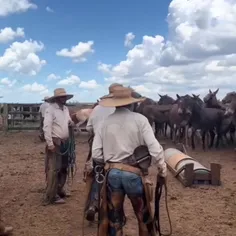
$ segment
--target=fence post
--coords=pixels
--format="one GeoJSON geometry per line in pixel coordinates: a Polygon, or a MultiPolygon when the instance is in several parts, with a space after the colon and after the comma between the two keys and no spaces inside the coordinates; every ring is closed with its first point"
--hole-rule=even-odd
{"type": "Polygon", "coordinates": [[[6,131],[4,132],[8,131],[8,105],[9,104],[5,103],[3,105],[3,131],[6,131]]]}

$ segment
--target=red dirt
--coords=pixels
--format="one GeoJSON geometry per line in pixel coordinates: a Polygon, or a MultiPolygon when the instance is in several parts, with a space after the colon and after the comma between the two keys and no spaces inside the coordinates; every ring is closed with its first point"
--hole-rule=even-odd
{"type": "MultiPolygon", "coordinates": [[[[29,133],[10,133],[6,135],[0,135],[0,148],[1,152],[0,157],[0,207],[4,221],[14,227],[14,235],[21,236],[82,236],[81,227],[84,199],[84,184],[82,180],[82,170],[88,150],[86,139],[84,135],[77,138],[77,146],[76,148],[78,169],[72,189],[72,197],[68,199],[66,205],[56,206],[42,206],[41,202],[45,185],[44,166],[44,144],[38,141],[37,134],[28,132],[29,133]]],[[[211,161],[222,164],[222,186],[218,187],[206,186],[191,188],[184,188],[179,181],[174,178],[169,171],[168,184],[169,187],[168,198],[174,236],[231,236],[236,235],[236,167],[236,153],[230,150],[214,151],[203,152],[199,151],[189,153],[207,167],[211,161]]],[[[128,200],[125,208],[127,219],[127,224],[125,227],[126,236],[138,235],[137,230],[137,224],[128,200]]],[[[91,236],[96,235],[96,225],[89,225],[85,221],[85,235],[91,236]]],[[[163,216],[161,223],[164,230],[168,228],[165,209],[162,205],[161,211],[163,216]]],[[[155,179],[155,167],[151,172],[151,177],[155,179]]]]}

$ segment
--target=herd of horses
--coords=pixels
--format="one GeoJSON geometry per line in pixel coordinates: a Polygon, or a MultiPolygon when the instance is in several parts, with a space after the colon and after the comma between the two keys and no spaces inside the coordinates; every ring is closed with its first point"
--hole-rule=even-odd
{"type": "MultiPolygon", "coordinates": [[[[181,96],[177,94],[175,99],[167,95],[159,95],[160,97],[159,102],[147,97],[143,102],[134,105],[134,111],[142,114],[147,118],[151,125],[155,124],[155,133],[156,137],[164,136],[165,138],[169,137],[174,142],[183,142],[185,141],[187,145],[190,140],[192,149],[195,149],[195,137],[201,137],[202,147],[204,151],[206,148],[206,139],[208,142],[208,148],[212,148],[215,143],[215,148],[217,148],[221,145],[234,145],[236,125],[236,92],[229,92],[220,102],[217,98],[218,89],[213,92],[210,89],[208,94],[202,100],[199,95],[194,94],[181,96]]],[[[91,109],[83,109],[77,112],[77,121],[79,120],[81,125],[87,120],[92,110],[98,103],[98,100],[91,109]]],[[[133,89],[132,96],[138,98],[142,96],[133,89]]],[[[75,121],[75,113],[72,114],[72,117],[75,121]]]]}
{"type": "MultiPolygon", "coordinates": [[[[167,137],[167,129],[169,126],[170,132],[170,137],[173,142],[183,142],[184,139],[187,143],[189,136],[189,130],[191,130],[190,140],[192,149],[195,149],[195,142],[196,132],[200,133],[203,151],[206,149],[206,138],[209,134],[210,139],[208,144],[208,148],[212,148],[215,142],[215,146],[217,149],[221,143],[221,145],[230,144],[234,144],[236,121],[236,93],[234,92],[228,93],[220,102],[217,98],[218,89],[213,92],[210,89],[208,94],[202,100],[199,95],[192,94],[192,96],[188,95],[180,96],[177,94],[175,99],[167,95],[159,95],[160,97],[159,101],[157,102],[149,98],[135,107],[135,111],[140,113],[147,117],[150,123],[151,124],[155,123],[155,132],[156,136],[162,134],[167,137]]],[[[138,96],[140,95],[133,91],[134,95],[138,96]]]]}

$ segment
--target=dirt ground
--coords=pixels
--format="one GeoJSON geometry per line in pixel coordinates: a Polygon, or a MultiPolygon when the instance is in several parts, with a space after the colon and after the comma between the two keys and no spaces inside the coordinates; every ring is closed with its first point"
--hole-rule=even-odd
{"type": "MultiPolygon", "coordinates": [[[[0,134],[0,206],[2,219],[13,226],[15,236],[82,236],[81,229],[84,199],[84,184],[82,180],[82,171],[88,150],[85,134],[76,138],[77,145],[76,149],[78,170],[72,188],[72,196],[67,199],[66,205],[54,206],[42,206],[41,203],[45,185],[44,166],[44,144],[39,141],[35,132],[29,132],[25,133],[9,133],[6,135],[0,134]]],[[[189,151],[190,154],[208,168],[210,161],[222,164],[222,186],[218,187],[204,186],[200,186],[193,188],[184,188],[179,181],[174,178],[170,172],[168,172],[168,201],[171,217],[173,229],[173,236],[236,236],[236,153],[232,150],[217,150],[202,152],[199,147],[198,151],[193,152],[189,151]]],[[[127,200],[125,209],[127,220],[125,235],[130,236],[138,235],[137,224],[129,202],[127,200]]],[[[85,221],[85,236],[91,236],[96,235],[96,225],[90,225],[85,221]]],[[[168,225],[165,208],[162,205],[161,210],[162,217],[161,226],[164,231],[168,230],[168,225]]],[[[155,169],[151,169],[151,177],[155,180],[155,169]]]]}

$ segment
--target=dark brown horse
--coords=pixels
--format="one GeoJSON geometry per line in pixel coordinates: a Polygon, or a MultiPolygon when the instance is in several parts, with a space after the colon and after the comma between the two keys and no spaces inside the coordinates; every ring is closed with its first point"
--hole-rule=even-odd
{"type": "MultiPolygon", "coordinates": [[[[222,121],[221,132],[221,137],[224,138],[228,144],[233,143],[234,143],[234,138],[235,128],[232,122],[232,117],[224,117],[222,121]],[[228,132],[230,135],[230,140],[228,139],[227,134],[228,132]]],[[[215,108],[225,110],[226,108],[224,104],[222,102],[222,104],[218,101],[216,96],[219,90],[219,88],[214,92],[213,93],[210,89],[209,92],[204,98],[205,106],[205,107],[210,108],[215,108]]],[[[223,145],[223,139],[221,141],[223,145]]]]}
{"type": "Polygon", "coordinates": [[[213,146],[215,134],[214,130],[216,131],[217,135],[216,147],[220,146],[219,145],[219,141],[221,137],[221,133],[220,131],[224,114],[224,111],[220,109],[212,108],[207,108],[202,104],[194,98],[190,97],[185,97],[183,102],[182,105],[186,107],[186,109],[190,110],[191,116],[189,123],[192,128],[191,141],[192,149],[195,149],[195,145],[194,138],[196,131],[196,130],[200,129],[201,130],[202,138],[202,147],[204,151],[205,149],[205,136],[207,132],[209,132],[211,137],[211,141],[209,147],[210,148],[213,146]]]}
{"type": "Polygon", "coordinates": [[[184,139],[184,134],[186,130],[189,123],[190,118],[192,113],[191,108],[187,102],[189,98],[192,98],[188,95],[183,96],[179,96],[177,93],[177,99],[175,102],[175,104],[173,104],[169,114],[169,124],[171,128],[171,131],[170,136],[172,141],[176,142],[177,134],[178,133],[179,142],[184,139]]]}

